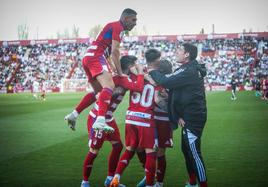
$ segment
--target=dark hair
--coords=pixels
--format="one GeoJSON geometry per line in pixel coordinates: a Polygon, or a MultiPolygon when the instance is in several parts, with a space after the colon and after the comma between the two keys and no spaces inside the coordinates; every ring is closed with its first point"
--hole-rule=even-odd
{"type": "Polygon", "coordinates": [[[137,15],[137,12],[134,10],[129,8],[125,8],[127,9],[124,9],[121,15],[121,17],[123,17],[133,15],[137,15]]]}
{"type": "Polygon", "coordinates": [[[172,65],[170,61],[166,59],[161,59],[159,65],[158,69],[159,69],[160,72],[164,74],[168,74],[172,73],[172,65]]]}
{"type": "Polygon", "coordinates": [[[126,70],[130,67],[128,66],[134,65],[136,60],[137,60],[137,57],[130,55],[124,55],[126,56],[122,56],[120,60],[121,67],[124,72],[126,70]]]}
{"type": "Polygon", "coordinates": [[[185,43],[181,46],[183,46],[186,53],[189,53],[189,57],[190,61],[192,61],[196,59],[198,51],[196,46],[192,44],[188,43],[185,43]]]}
{"type": "Polygon", "coordinates": [[[147,63],[151,63],[158,59],[159,57],[160,59],[161,53],[161,52],[155,49],[148,49],[145,53],[145,58],[147,63]]]}

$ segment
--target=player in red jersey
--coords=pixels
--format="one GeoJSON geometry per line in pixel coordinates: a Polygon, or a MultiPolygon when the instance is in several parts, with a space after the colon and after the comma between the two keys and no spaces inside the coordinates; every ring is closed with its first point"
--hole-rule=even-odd
{"type": "Polygon", "coordinates": [[[264,100],[268,100],[267,96],[268,90],[268,77],[267,76],[263,76],[263,79],[261,81],[262,95],[262,99],[264,100]]]}
{"type": "MultiPolygon", "coordinates": [[[[112,145],[112,150],[109,157],[108,166],[108,174],[103,186],[109,186],[114,174],[119,158],[121,151],[123,147],[120,137],[120,133],[118,128],[116,122],[113,117],[113,113],[122,100],[127,90],[129,89],[137,91],[142,91],[144,83],[144,80],[142,72],[142,67],[138,66],[134,66],[137,59],[135,56],[128,56],[123,56],[120,60],[122,69],[124,73],[128,75],[131,71],[136,70],[136,67],[138,73],[136,82],[132,82],[128,77],[124,76],[125,77],[114,76],[113,80],[116,86],[114,91],[110,105],[108,106],[108,110],[106,114],[106,123],[115,129],[114,133],[107,133],[102,130],[93,130],[92,126],[95,120],[98,113],[99,106],[97,101],[94,106],[90,112],[88,116],[88,120],[87,124],[89,136],[89,145],[90,149],[84,161],[83,174],[83,180],[81,184],[82,187],[88,187],[89,185],[88,179],[89,179],[93,165],[94,160],[97,156],[100,149],[105,141],[109,141],[112,145]]],[[[122,187],[125,186],[121,184],[118,186],[122,187]]]]}
{"type": "MultiPolygon", "coordinates": [[[[154,110],[154,116],[157,132],[158,141],[157,162],[156,179],[156,183],[154,187],[162,187],[163,185],[164,178],[166,169],[166,161],[165,152],[166,148],[169,148],[173,146],[172,135],[172,131],[168,115],[167,108],[167,103],[168,97],[167,93],[165,89],[161,87],[158,87],[158,88],[155,95],[155,100],[156,104],[154,110]]],[[[160,63],[153,63],[148,66],[149,70],[153,65],[153,69],[158,69],[161,73],[165,74],[169,74],[172,73],[172,64],[167,60],[160,60],[160,63]]],[[[146,156],[144,151],[142,150],[138,150],[137,153],[139,159],[143,166],[144,167],[146,160],[146,156]]],[[[137,187],[145,187],[146,185],[146,177],[144,177],[137,185],[137,187]]]]}
{"type": "Polygon", "coordinates": [[[120,43],[125,32],[126,31],[131,31],[136,24],[137,19],[137,15],[136,11],[131,9],[127,8],[122,13],[119,21],[108,23],[103,29],[100,33],[97,38],[89,47],[82,61],[83,68],[85,71],[89,82],[93,88],[94,92],[88,94],[82,99],[80,103],[77,107],[75,111],[65,117],[68,122],[68,124],[72,126],[75,122],[78,114],[91,104],[96,100],[95,95],[99,92],[98,102],[99,104],[99,109],[96,120],[93,125],[93,129],[99,130],[103,130],[107,132],[113,132],[114,129],[105,123],[105,115],[112,96],[113,90],[115,86],[112,77],[110,66],[107,59],[111,56],[111,67],[115,67],[113,70],[120,76],[124,76],[120,65],[119,56],[120,55],[119,50],[120,43]]]}
{"type": "MultiPolygon", "coordinates": [[[[157,155],[155,149],[157,148],[156,133],[155,123],[154,118],[155,97],[154,96],[156,92],[156,86],[152,83],[148,81],[145,81],[143,91],[141,92],[130,91],[130,103],[126,115],[125,141],[126,149],[121,157],[116,169],[116,173],[110,186],[113,187],[117,187],[119,184],[120,178],[124,170],[128,165],[130,161],[134,156],[135,152],[138,148],[145,149],[146,155],[145,171],[146,175],[146,185],[149,187],[154,185],[154,180],[156,169],[156,159],[157,155]]],[[[159,62],[161,54],[160,52],[154,49],[150,49],[146,51],[145,56],[147,63],[159,62]]],[[[135,76],[132,76],[131,79],[135,81],[135,76]]]]}

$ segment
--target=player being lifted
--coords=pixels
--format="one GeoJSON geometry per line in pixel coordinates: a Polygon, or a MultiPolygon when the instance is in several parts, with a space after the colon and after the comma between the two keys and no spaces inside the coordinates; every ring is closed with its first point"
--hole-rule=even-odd
{"type": "Polygon", "coordinates": [[[120,65],[119,56],[120,56],[119,49],[120,43],[125,32],[133,29],[136,24],[137,18],[137,11],[127,8],[122,13],[119,21],[108,23],[103,29],[98,36],[96,40],[92,42],[87,51],[82,61],[83,68],[85,71],[88,78],[88,81],[91,85],[94,91],[94,92],[89,93],[82,99],[80,103],[73,112],[65,117],[65,120],[67,120],[69,125],[75,124],[76,119],[81,112],[95,101],[96,101],[95,95],[99,93],[98,101],[99,105],[98,113],[95,121],[93,125],[93,129],[99,130],[103,130],[107,132],[112,132],[115,130],[105,123],[105,115],[112,96],[113,90],[115,86],[112,78],[111,67],[120,76],[124,76],[120,65]],[[109,65],[108,58],[111,57],[111,62],[109,65]]]}
{"type": "MultiPolygon", "coordinates": [[[[121,77],[117,75],[112,78],[116,86],[112,97],[110,105],[108,106],[108,110],[106,114],[106,123],[115,129],[114,134],[106,133],[102,130],[93,130],[92,127],[97,115],[99,106],[97,101],[94,106],[90,112],[88,116],[88,120],[87,124],[89,136],[89,145],[90,149],[84,161],[83,172],[83,180],[80,187],[90,187],[88,180],[90,176],[94,161],[98,154],[99,150],[102,146],[105,141],[109,141],[112,145],[112,150],[109,156],[108,163],[108,174],[106,179],[104,183],[105,186],[109,186],[114,175],[115,170],[118,162],[121,151],[123,147],[120,137],[120,133],[118,128],[116,122],[113,117],[113,113],[122,100],[127,90],[129,89],[137,91],[137,92],[142,91],[144,85],[143,70],[141,65],[135,65],[137,58],[134,56],[125,55],[120,59],[121,67],[124,74],[128,75],[132,71],[137,71],[138,73],[136,82],[132,82],[127,76],[121,77]]],[[[76,126],[72,126],[73,131],[76,126]]],[[[119,186],[121,187],[125,186],[120,184],[119,186]]]]}
{"type": "MultiPolygon", "coordinates": [[[[157,153],[156,155],[157,141],[155,140],[156,132],[153,112],[155,105],[155,101],[154,96],[156,92],[156,88],[153,84],[148,81],[144,81],[144,87],[141,93],[140,92],[132,91],[130,89],[130,103],[126,115],[125,140],[126,149],[121,157],[116,169],[115,175],[111,183],[110,187],[118,187],[121,176],[124,170],[128,165],[130,161],[133,157],[137,149],[145,149],[146,155],[145,169],[146,177],[146,185],[149,187],[154,185],[154,181],[156,169],[156,161],[157,153]]],[[[145,56],[148,65],[149,64],[155,61],[159,63],[161,53],[154,49],[150,49],[146,51],[145,56]]],[[[135,80],[137,76],[131,75],[131,79],[135,80]]]]}

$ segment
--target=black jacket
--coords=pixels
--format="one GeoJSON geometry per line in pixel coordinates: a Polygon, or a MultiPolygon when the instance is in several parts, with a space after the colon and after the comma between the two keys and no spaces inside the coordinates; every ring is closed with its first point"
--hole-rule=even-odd
{"type": "Polygon", "coordinates": [[[192,127],[188,127],[189,129],[194,128],[199,128],[200,125],[203,128],[207,118],[207,113],[205,91],[203,78],[206,74],[206,68],[202,65],[198,64],[196,60],[188,63],[184,64],[174,71],[174,73],[167,75],[163,75],[158,70],[154,70],[149,73],[155,82],[159,84],[165,88],[169,89],[168,107],[169,115],[170,120],[174,129],[178,128],[178,120],[180,117],[183,118],[186,123],[186,127],[189,123],[192,127]]]}

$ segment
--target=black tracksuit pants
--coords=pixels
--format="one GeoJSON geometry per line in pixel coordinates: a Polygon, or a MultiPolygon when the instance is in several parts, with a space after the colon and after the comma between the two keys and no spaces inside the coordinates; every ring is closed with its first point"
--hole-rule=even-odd
{"type": "Polygon", "coordinates": [[[203,129],[204,125],[203,126],[203,127],[193,130],[189,130],[186,125],[186,127],[182,128],[181,144],[181,148],[184,155],[185,160],[188,173],[190,176],[190,173],[194,173],[196,176],[199,182],[203,182],[207,181],[207,178],[205,166],[201,153],[201,138],[203,129]]]}

